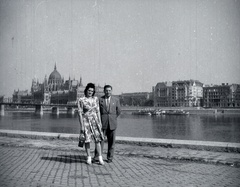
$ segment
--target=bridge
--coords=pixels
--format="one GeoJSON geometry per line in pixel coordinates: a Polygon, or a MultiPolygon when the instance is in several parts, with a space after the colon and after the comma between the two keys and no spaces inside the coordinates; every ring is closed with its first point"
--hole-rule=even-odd
{"type": "MultiPolygon", "coordinates": [[[[44,112],[44,108],[49,107],[51,107],[52,113],[55,114],[59,114],[59,109],[62,108],[66,108],[67,112],[67,113],[72,114],[74,113],[78,106],[75,104],[51,104],[33,103],[25,103],[1,102],[0,100],[0,115],[2,115],[3,117],[5,110],[5,105],[8,106],[25,106],[34,107],[35,109],[35,113],[38,114],[43,114],[44,112]]],[[[122,111],[128,112],[133,113],[131,112],[138,111],[139,109],[143,109],[147,107],[136,107],[130,106],[128,107],[121,107],[122,111]]]]}
{"type": "MultiPolygon", "coordinates": [[[[5,104],[7,106],[27,106],[34,107],[35,109],[35,113],[38,114],[43,114],[44,112],[44,108],[47,107],[51,107],[52,113],[55,114],[59,114],[59,109],[62,108],[66,108],[68,114],[73,114],[75,110],[76,110],[78,106],[75,104],[52,104],[34,103],[25,103],[1,102],[0,100],[0,115],[4,115],[5,108],[5,104]]],[[[137,111],[141,109],[150,108],[155,109],[155,107],[133,106],[122,106],[121,109],[122,111],[130,113],[137,111]]]]}
{"type": "Polygon", "coordinates": [[[5,105],[10,106],[30,106],[35,107],[35,113],[39,114],[43,114],[43,108],[46,107],[51,107],[53,115],[54,114],[59,114],[59,108],[65,108],[67,109],[67,113],[72,113],[72,115],[77,107],[77,105],[71,104],[49,104],[33,103],[14,103],[0,102],[0,115],[4,115],[5,107],[5,105]]]}

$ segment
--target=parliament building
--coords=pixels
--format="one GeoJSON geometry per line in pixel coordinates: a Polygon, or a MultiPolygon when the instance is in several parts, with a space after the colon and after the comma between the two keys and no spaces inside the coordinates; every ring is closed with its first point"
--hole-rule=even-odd
{"type": "MultiPolygon", "coordinates": [[[[75,77],[72,81],[69,76],[68,80],[64,81],[64,79],[61,75],[57,70],[56,63],[53,71],[47,79],[46,75],[42,83],[38,83],[40,82],[34,78],[32,81],[31,89],[31,93],[26,90],[24,91],[14,90],[13,97],[13,102],[18,103],[31,103],[52,104],[76,104],[76,102],[80,97],[84,96],[84,91],[85,87],[82,82],[82,78],[80,76],[80,80],[75,80],[75,77]]],[[[103,94],[103,87],[97,86],[96,87],[96,91],[95,95],[98,96],[102,96],[103,94]]]]}

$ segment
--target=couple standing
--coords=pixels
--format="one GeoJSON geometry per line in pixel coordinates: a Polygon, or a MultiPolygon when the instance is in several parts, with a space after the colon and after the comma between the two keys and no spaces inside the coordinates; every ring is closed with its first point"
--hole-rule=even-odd
{"type": "Polygon", "coordinates": [[[107,137],[108,144],[107,159],[108,163],[112,162],[114,153],[116,133],[117,123],[117,117],[120,115],[121,111],[119,100],[111,95],[112,93],[112,86],[108,85],[104,85],[104,96],[98,99],[95,95],[95,85],[92,83],[88,83],[84,91],[85,96],[80,98],[78,101],[78,106],[80,126],[80,134],[85,134],[85,148],[87,155],[87,164],[91,164],[92,160],[90,150],[90,142],[93,141],[95,142],[95,152],[94,161],[98,161],[102,166],[104,163],[102,156],[103,149],[104,145],[104,138],[107,137]]]}

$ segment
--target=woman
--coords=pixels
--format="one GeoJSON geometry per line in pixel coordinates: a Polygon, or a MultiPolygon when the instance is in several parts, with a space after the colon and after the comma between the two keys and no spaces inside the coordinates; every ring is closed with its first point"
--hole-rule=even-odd
{"type": "Polygon", "coordinates": [[[86,137],[85,142],[85,148],[87,155],[87,164],[91,164],[92,163],[91,159],[90,146],[90,142],[93,140],[95,143],[96,151],[98,152],[99,156],[99,162],[102,166],[104,164],[103,159],[101,153],[101,144],[100,144],[104,137],[103,137],[101,120],[100,116],[99,107],[99,103],[98,98],[94,96],[95,92],[95,85],[92,83],[88,83],[84,91],[85,96],[80,98],[78,101],[79,120],[80,122],[80,133],[84,133],[85,137],[86,137]]]}

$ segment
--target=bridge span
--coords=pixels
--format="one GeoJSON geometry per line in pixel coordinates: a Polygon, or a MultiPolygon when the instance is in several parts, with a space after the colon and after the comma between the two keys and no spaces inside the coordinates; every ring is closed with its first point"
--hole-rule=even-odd
{"type": "Polygon", "coordinates": [[[50,104],[34,103],[7,103],[2,102],[1,104],[0,102],[0,115],[4,115],[5,109],[6,104],[8,106],[30,106],[35,107],[35,113],[39,114],[43,114],[44,112],[43,108],[46,107],[51,107],[53,115],[54,114],[59,114],[59,108],[63,108],[63,107],[67,109],[67,113],[74,113],[77,107],[77,105],[71,104],[50,104]]]}

